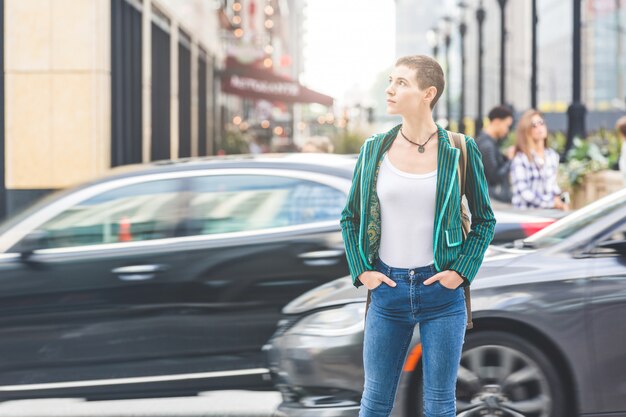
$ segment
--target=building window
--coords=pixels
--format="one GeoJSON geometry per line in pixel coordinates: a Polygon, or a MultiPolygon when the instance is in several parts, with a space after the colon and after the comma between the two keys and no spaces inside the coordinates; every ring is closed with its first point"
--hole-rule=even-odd
{"type": "Polygon", "coordinates": [[[169,22],[165,16],[157,9],[153,9],[153,20],[151,29],[152,43],[151,47],[152,57],[151,67],[152,75],[151,116],[151,132],[152,136],[151,147],[151,160],[171,159],[170,144],[170,100],[171,94],[170,90],[171,86],[170,55],[170,43],[169,22]]]}
{"type": "Polygon", "coordinates": [[[191,42],[190,37],[181,31],[179,35],[178,72],[178,108],[179,116],[178,120],[179,126],[179,157],[187,157],[191,156],[191,54],[190,50],[191,42]]]}
{"type": "Polygon", "coordinates": [[[111,0],[111,143],[111,166],[138,163],[142,161],[142,12],[141,5],[135,1],[123,0],[111,0]]]}
{"type": "Polygon", "coordinates": [[[207,68],[206,53],[200,49],[198,60],[198,99],[198,155],[203,156],[207,155],[207,74],[207,68]]]}

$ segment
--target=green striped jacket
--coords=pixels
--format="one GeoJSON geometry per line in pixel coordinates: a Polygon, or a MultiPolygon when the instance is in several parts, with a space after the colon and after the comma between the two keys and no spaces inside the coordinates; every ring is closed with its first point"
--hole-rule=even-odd
{"type": "MultiPolygon", "coordinates": [[[[463,241],[461,214],[461,197],[458,180],[457,167],[461,151],[450,144],[447,132],[438,124],[438,147],[436,201],[433,242],[434,254],[434,265],[437,271],[453,270],[459,273],[464,279],[462,286],[469,286],[481,264],[486,250],[493,237],[496,220],[492,210],[480,152],[473,138],[466,137],[467,159],[466,186],[465,194],[471,216],[471,231],[463,241]]],[[[367,139],[361,148],[356,165],[349,194],[340,220],[348,264],[354,285],[359,288],[362,284],[357,278],[364,271],[373,270],[378,254],[381,233],[380,226],[381,219],[380,206],[376,190],[376,183],[383,155],[389,149],[401,126],[398,125],[386,133],[375,135],[367,139]]]]}

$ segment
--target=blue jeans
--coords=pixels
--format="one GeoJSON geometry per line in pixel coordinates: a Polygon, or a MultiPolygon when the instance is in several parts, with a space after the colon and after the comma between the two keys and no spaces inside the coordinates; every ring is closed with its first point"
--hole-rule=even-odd
{"type": "Polygon", "coordinates": [[[365,381],[359,417],[385,417],[390,415],[394,404],[397,387],[415,326],[419,323],[422,349],[424,417],[454,417],[456,413],[456,381],[464,339],[467,318],[463,287],[450,290],[437,281],[425,286],[424,281],[437,273],[433,265],[410,269],[390,267],[378,259],[376,269],[396,282],[396,288],[383,283],[372,291],[370,307],[366,315],[363,354],[365,381]]]}

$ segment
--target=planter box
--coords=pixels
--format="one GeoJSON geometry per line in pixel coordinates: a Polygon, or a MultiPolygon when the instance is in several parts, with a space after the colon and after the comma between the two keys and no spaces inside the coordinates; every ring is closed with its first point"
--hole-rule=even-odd
{"type": "Polygon", "coordinates": [[[573,187],[571,195],[571,209],[577,209],[586,205],[618,190],[625,186],[623,177],[620,171],[610,170],[604,170],[585,175],[582,185],[573,187]]]}

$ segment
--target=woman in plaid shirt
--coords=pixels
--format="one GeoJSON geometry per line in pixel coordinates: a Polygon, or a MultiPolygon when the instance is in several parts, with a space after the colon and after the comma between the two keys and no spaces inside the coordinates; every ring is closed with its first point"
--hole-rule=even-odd
{"type": "Polygon", "coordinates": [[[568,211],[569,206],[562,201],[560,188],[557,183],[557,177],[559,161],[559,156],[557,152],[547,146],[547,126],[540,112],[534,109],[530,109],[523,114],[518,123],[516,135],[516,153],[512,161],[510,173],[511,177],[512,199],[513,206],[520,209],[533,208],[554,208],[568,211]]]}

